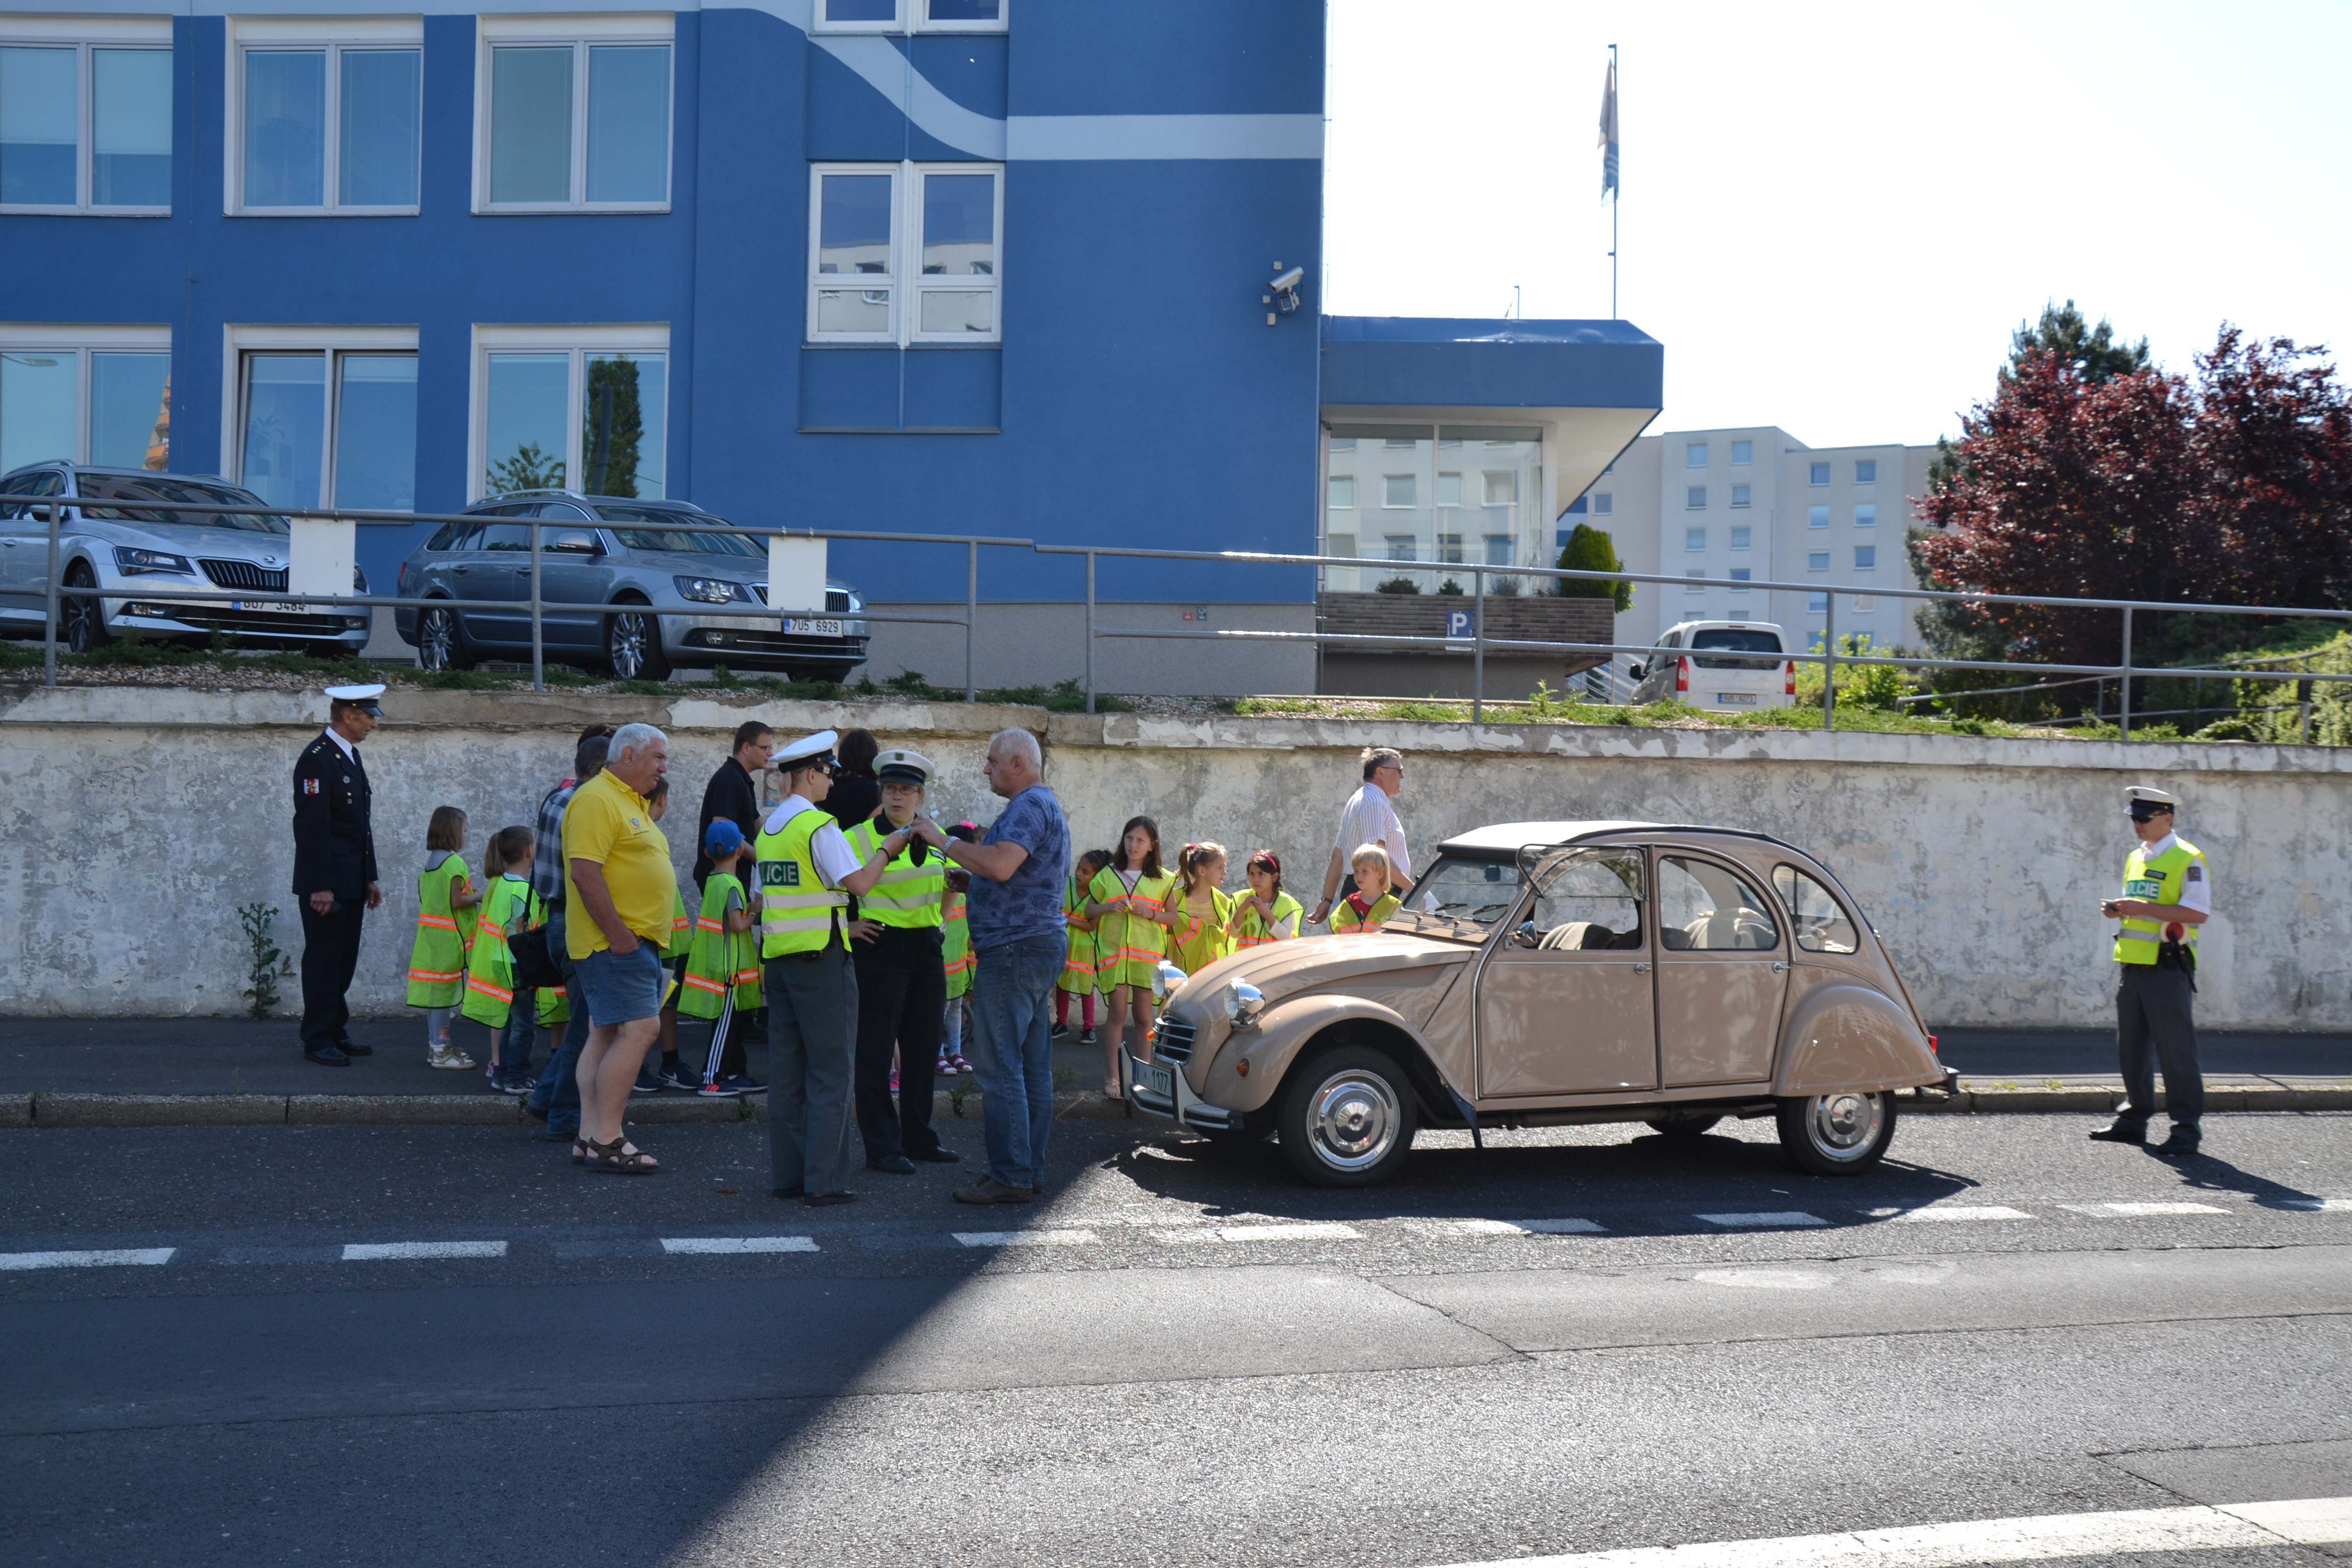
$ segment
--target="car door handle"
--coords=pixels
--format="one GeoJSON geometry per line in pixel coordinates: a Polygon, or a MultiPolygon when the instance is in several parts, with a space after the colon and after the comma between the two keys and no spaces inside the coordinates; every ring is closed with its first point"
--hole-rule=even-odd
{"type": "Polygon", "coordinates": [[[1638,963],[1633,967],[1633,973],[1640,974],[1651,973],[1653,966],[1647,963],[1638,963]]]}
{"type": "Polygon", "coordinates": [[[1786,973],[1790,967],[1789,963],[1785,962],[1776,962],[1771,965],[1772,973],[1786,973]]]}

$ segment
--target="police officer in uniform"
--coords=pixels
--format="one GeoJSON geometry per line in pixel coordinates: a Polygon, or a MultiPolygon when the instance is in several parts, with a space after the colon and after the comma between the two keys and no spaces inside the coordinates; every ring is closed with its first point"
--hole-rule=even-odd
{"type": "Polygon", "coordinates": [[[870,893],[917,835],[912,827],[888,833],[862,864],[831,815],[822,809],[836,770],[835,732],[827,730],[788,743],[772,756],[788,795],[765,819],[754,844],[764,993],[769,1011],[769,1127],[773,1194],[799,1198],[811,1206],[855,1201],[846,1181],[859,986],[848,946],[849,899],[870,893]]]}
{"type": "Polygon", "coordinates": [[[2173,832],[2177,797],[2151,785],[2132,785],[2124,793],[2138,842],[2127,858],[2122,897],[2102,902],[2103,914],[2121,921],[2112,954],[2121,968],[2117,999],[2119,1059],[2128,1100],[2111,1124],[2089,1134],[2095,1140],[2142,1145],[2154,1108],[2154,1066],[2160,1059],[2172,1129],[2157,1153],[2176,1159],[2193,1155],[2199,1149],[2204,1093],[2192,1014],[2197,934],[2211,911],[2211,879],[2203,853],[2173,832]]]}
{"type": "Polygon", "coordinates": [[[306,1060],[341,1068],[373,1050],[349,1038],[346,992],[355,972],[364,914],[383,902],[371,828],[371,786],[356,749],[381,722],[381,684],[329,687],[330,725],[299,754],[293,774],[294,849],[292,892],[298,897],[304,940],[299,973],[303,1001],[300,1037],[306,1060]]]}
{"type": "MultiPolygon", "coordinates": [[[[858,900],[861,933],[853,942],[859,996],[854,1104],[869,1168],[895,1174],[913,1174],[916,1162],[955,1163],[958,1156],[942,1149],[931,1124],[935,1061],[942,1035],[946,994],[942,945],[947,860],[919,840],[890,858],[878,883],[858,900]],[[894,1047],[898,1059],[899,1081],[894,1108],[890,1075],[894,1047]]],[[[882,750],[874,760],[881,806],[871,817],[849,826],[845,837],[861,863],[872,858],[893,832],[915,829],[935,768],[929,759],[910,750],[882,750]]]]}

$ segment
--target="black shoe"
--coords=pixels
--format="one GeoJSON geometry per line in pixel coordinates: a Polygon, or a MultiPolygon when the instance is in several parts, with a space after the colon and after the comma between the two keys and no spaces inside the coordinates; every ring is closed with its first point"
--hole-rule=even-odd
{"type": "Polygon", "coordinates": [[[347,1056],[356,1058],[373,1055],[373,1047],[359,1044],[347,1037],[339,1037],[334,1043],[337,1047],[347,1056]]]}
{"type": "Polygon", "coordinates": [[[2091,1131],[2088,1135],[2091,1140],[2135,1145],[2144,1144],[2146,1138],[2146,1121],[2117,1117],[2110,1125],[2091,1131]]]}
{"type": "Polygon", "coordinates": [[[960,1163],[961,1156],[941,1147],[935,1147],[926,1151],[906,1150],[906,1157],[915,1162],[942,1163],[960,1163]]]}
{"type": "Polygon", "coordinates": [[[521,1104],[522,1113],[527,1117],[537,1121],[543,1123],[548,1122],[550,1111],[547,1106],[534,1104],[528,1097],[521,1104]]]}
{"type": "Polygon", "coordinates": [[[319,1065],[333,1067],[349,1067],[351,1058],[342,1050],[331,1044],[322,1046],[305,1049],[303,1055],[305,1059],[319,1065]]]}
{"type": "Polygon", "coordinates": [[[1066,1023],[1057,1023],[1052,1026],[1049,1037],[1051,1040],[1057,1041],[1068,1038],[1071,1032],[1066,1023]]]}
{"type": "Polygon", "coordinates": [[[2186,1158],[2194,1156],[2200,1152],[2200,1133],[2192,1128],[2176,1124],[2165,1141],[2153,1151],[2159,1156],[2167,1158],[2186,1158]]]}
{"type": "Polygon", "coordinates": [[[780,1199],[787,1199],[803,1196],[804,1187],[799,1184],[790,1186],[772,1188],[772,1196],[780,1199]]]}
{"type": "Polygon", "coordinates": [[[687,1068],[680,1058],[671,1058],[662,1062],[656,1073],[657,1081],[665,1088],[690,1092],[699,1092],[702,1086],[700,1073],[687,1068]]]}
{"type": "Polygon", "coordinates": [[[803,1198],[804,1206],[828,1206],[847,1204],[856,1201],[857,1195],[853,1190],[810,1194],[803,1198]]]}
{"type": "Polygon", "coordinates": [[[866,1162],[866,1168],[888,1173],[901,1175],[912,1175],[915,1171],[915,1164],[908,1156],[902,1153],[892,1153],[877,1159],[870,1159],[866,1162]]]}

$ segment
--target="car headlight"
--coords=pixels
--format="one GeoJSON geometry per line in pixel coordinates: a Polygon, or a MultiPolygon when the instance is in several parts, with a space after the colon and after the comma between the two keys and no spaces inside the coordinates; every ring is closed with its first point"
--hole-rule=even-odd
{"type": "Polygon", "coordinates": [[[848,610],[852,613],[862,612],[866,606],[860,595],[853,591],[846,595],[848,610]]]}
{"type": "Polygon", "coordinates": [[[1229,1023],[1234,1029],[1244,1029],[1255,1026],[1265,1001],[1262,991],[1249,984],[1236,981],[1231,984],[1226,997],[1225,1007],[1229,1023]]]}
{"type": "Polygon", "coordinates": [[[119,546],[113,550],[118,570],[125,575],[154,574],[193,574],[193,567],[186,558],[175,553],[119,546]]]}
{"type": "Polygon", "coordinates": [[[673,580],[679,594],[688,600],[721,605],[740,598],[748,601],[751,595],[741,585],[730,581],[703,577],[676,576],[673,580]]]}
{"type": "Polygon", "coordinates": [[[366,595],[369,591],[367,583],[362,569],[355,564],[353,575],[353,591],[355,595],[366,595]]]}
{"type": "Polygon", "coordinates": [[[1155,1004],[1163,1002],[1183,985],[1190,977],[1181,968],[1170,962],[1162,961],[1154,969],[1152,979],[1152,991],[1155,1004]]]}

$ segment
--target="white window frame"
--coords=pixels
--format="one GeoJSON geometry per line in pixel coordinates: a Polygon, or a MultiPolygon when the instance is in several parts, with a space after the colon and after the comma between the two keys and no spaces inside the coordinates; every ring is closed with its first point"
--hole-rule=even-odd
{"type": "Polygon", "coordinates": [[[1818,462],[1808,459],[1808,488],[1828,486],[1832,481],[1832,462],[1818,462]]]}
{"type": "Polygon", "coordinates": [[[230,17],[227,26],[224,163],[224,213],[229,216],[415,216],[421,211],[423,119],[423,17],[230,17]],[[247,54],[322,49],[326,56],[322,205],[248,205],[244,199],[247,54]],[[420,53],[417,165],[419,203],[398,205],[345,204],[338,200],[341,172],[341,55],[345,48],[363,50],[415,48],[420,53]]]}
{"type": "Polygon", "coordinates": [[[1731,595],[1744,595],[1750,591],[1748,584],[1753,581],[1752,568],[1736,567],[1729,570],[1728,574],[1734,584],[1728,591],[1731,595]]]}
{"type": "Polygon", "coordinates": [[[989,34],[1008,32],[1011,0],[999,0],[999,17],[993,21],[935,21],[929,19],[929,0],[898,0],[894,19],[835,21],[827,18],[828,0],[813,0],[811,28],[814,33],[915,34],[989,34]]]}
{"type": "Polygon", "coordinates": [[[902,161],[897,163],[824,163],[810,165],[805,341],[811,343],[925,344],[996,345],[1003,342],[1003,309],[1005,166],[1002,163],[902,161]],[[890,291],[890,326],[878,332],[821,331],[816,328],[819,291],[825,288],[840,289],[845,278],[868,275],[818,274],[822,218],[822,181],[826,174],[878,175],[891,176],[889,270],[875,280],[890,291]],[[920,268],[923,179],[931,174],[993,175],[994,274],[983,279],[970,275],[927,283],[920,268]],[[928,292],[974,292],[984,289],[994,295],[990,332],[924,332],[919,330],[920,296],[928,292]]]}
{"type": "Polygon", "coordinates": [[[1874,485],[1877,482],[1876,470],[1877,459],[1856,459],[1854,482],[1858,485],[1874,485]],[[1865,478],[1863,470],[1865,466],[1871,470],[1865,478]]]}
{"type": "MultiPolygon", "coordinates": [[[[77,108],[76,200],[71,204],[7,204],[0,206],[0,214],[76,214],[88,216],[169,216],[171,205],[100,205],[94,202],[94,99],[92,50],[108,47],[173,49],[171,16],[0,16],[0,45],[75,48],[77,108]]],[[[173,153],[175,179],[180,153],[175,138],[173,153]]]]}
{"type": "Polygon", "coordinates": [[[1685,510],[1706,510],[1707,505],[1707,486],[1686,486],[1686,496],[1685,510]]]}
{"type": "Polygon", "coordinates": [[[1730,443],[1730,461],[1733,466],[1753,466],[1753,441],[1734,441],[1730,443]]]}
{"type": "Polygon", "coordinates": [[[1854,509],[1853,526],[1860,528],[1874,528],[1877,523],[1877,508],[1874,502],[1857,503],[1854,509]]]}
{"type": "MultiPolygon", "coordinates": [[[[670,328],[667,322],[571,325],[477,325],[473,328],[470,361],[467,494],[469,504],[486,497],[488,357],[495,353],[569,353],[570,365],[567,385],[566,443],[563,457],[567,486],[576,489],[583,461],[582,424],[588,357],[615,353],[670,353],[670,328]]],[[[666,496],[677,488],[667,460],[668,407],[664,409],[663,488],[666,496]]],[[[665,396],[667,400],[674,384],[675,360],[666,357],[665,396]]]]}
{"type": "Polygon", "coordinates": [[[1709,468],[1709,443],[1686,443],[1685,469],[1709,468]]]}
{"type": "Polygon", "coordinates": [[[1419,476],[1413,473],[1399,474],[1382,473],[1382,510],[1419,510],[1417,479],[1419,476]],[[1402,479],[1411,486],[1412,499],[1401,502],[1390,500],[1391,481],[1402,479]]]}
{"type": "Polygon", "coordinates": [[[1685,551],[1690,552],[1704,552],[1707,547],[1707,530],[1703,528],[1685,528],[1685,551]]]}
{"type": "Polygon", "coordinates": [[[45,455],[82,464],[90,462],[92,380],[91,354],[110,352],[172,352],[172,328],[167,324],[68,324],[0,322],[0,353],[75,356],[77,372],[74,450],[68,454],[45,455]]]}
{"type": "Polygon", "coordinates": [[[1827,529],[1830,525],[1830,509],[1825,505],[1812,505],[1808,508],[1808,528],[1827,529]]]}
{"type": "Polygon", "coordinates": [[[1613,516],[1613,492],[1596,493],[1591,499],[1591,516],[1613,516]]]}
{"type": "MultiPolygon", "coordinates": [[[[246,357],[252,353],[320,353],[326,361],[320,507],[331,507],[334,489],[340,360],[346,354],[416,353],[420,344],[416,325],[338,326],[229,324],[224,327],[222,366],[222,442],[218,473],[241,485],[247,393],[246,357]]],[[[425,416],[420,386],[419,426],[425,416]]]]}
{"type": "Polygon", "coordinates": [[[1730,528],[1728,548],[1734,551],[1748,551],[1752,549],[1752,527],[1748,525],[1740,525],[1730,528]]]}
{"type": "Polygon", "coordinates": [[[1811,572],[1826,572],[1830,570],[1830,551],[1809,551],[1807,571],[1811,572]]]}
{"type": "MultiPolygon", "coordinates": [[[[1685,584],[1685,598],[1703,598],[1706,592],[1706,584],[1700,581],[1692,581],[1685,584]]],[[[1685,576],[1690,579],[1700,579],[1705,576],[1704,568],[1690,568],[1685,570],[1685,576]]]]}
{"type": "Polygon", "coordinates": [[[1752,506],[1752,486],[1748,484],[1733,484],[1730,488],[1730,496],[1729,506],[1735,509],[1745,509],[1752,506]]]}
{"type": "Polygon", "coordinates": [[[1354,475],[1328,474],[1326,479],[1326,510],[1357,510],[1356,488],[1357,480],[1354,475]],[[1338,499],[1340,492],[1337,488],[1343,485],[1347,499],[1343,501],[1338,499]]]}
{"type": "Polygon", "coordinates": [[[1876,548],[1874,544],[1857,544],[1853,547],[1855,558],[1853,569],[1857,572],[1865,571],[1874,571],[1876,548]],[[1864,552],[1868,552],[1871,556],[1866,564],[1861,558],[1864,552]]]}
{"type": "Polygon", "coordinates": [[[472,210],[475,214],[501,216],[587,212],[667,213],[675,193],[677,51],[674,13],[614,13],[576,15],[478,16],[475,75],[472,210]],[[573,50],[570,185],[573,198],[556,203],[490,203],[492,145],[492,49],[499,45],[570,45],[573,50]],[[589,54],[592,45],[661,45],[668,47],[670,72],[665,116],[665,192],[657,202],[589,202],[587,198],[589,54]]]}

